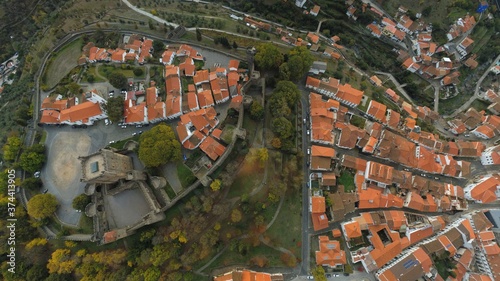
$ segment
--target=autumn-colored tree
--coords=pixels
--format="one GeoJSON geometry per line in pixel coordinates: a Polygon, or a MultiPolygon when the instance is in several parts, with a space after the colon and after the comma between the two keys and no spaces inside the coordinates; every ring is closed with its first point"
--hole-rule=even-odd
{"type": "Polygon", "coordinates": [[[31,198],[28,202],[27,206],[28,214],[36,219],[42,219],[52,215],[56,211],[58,204],[57,200],[55,196],[51,194],[38,194],[31,198]]]}
{"type": "Polygon", "coordinates": [[[323,267],[322,266],[318,266],[312,270],[312,275],[314,276],[314,280],[325,281],[327,281],[325,274],[325,271],[323,267]]]}
{"type": "Polygon", "coordinates": [[[220,190],[221,186],[222,183],[220,179],[215,179],[217,180],[212,181],[211,185],[210,183],[210,187],[213,191],[217,191],[220,190]]]}
{"type": "Polygon", "coordinates": [[[286,253],[282,253],[280,257],[281,261],[287,266],[292,268],[296,266],[297,265],[297,261],[295,257],[293,255],[286,253]]]}
{"type": "Polygon", "coordinates": [[[241,211],[237,209],[233,209],[231,213],[231,221],[234,223],[240,222],[242,218],[242,215],[241,211]]]}
{"type": "Polygon", "coordinates": [[[260,256],[254,256],[250,261],[251,264],[262,268],[267,266],[269,262],[269,260],[264,256],[258,255],[260,256]]]}
{"type": "Polygon", "coordinates": [[[47,267],[49,269],[49,273],[65,274],[69,274],[70,273],[75,269],[76,265],[76,261],[71,258],[70,251],[69,249],[56,249],[52,254],[51,258],[48,262],[47,267]]]}
{"type": "Polygon", "coordinates": [[[35,238],[26,244],[25,248],[28,250],[30,250],[35,247],[39,246],[43,246],[47,244],[47,239],[45,238],[35,238]]]}
{"type": "Polygon", "coordinates": [[[271,144],[274,148],[279,149],[281,148],[281,140],[278,138],[276,137],[272,139],[271,144]]]}
{"type": "Polygon", "coordinates": [[[7,138],[7,142],[6,143],[3,147],[3,160],[11,162],[15,160],[17,154],[22,146],[22,142],[20,138],[16,135],[7,138]]]}

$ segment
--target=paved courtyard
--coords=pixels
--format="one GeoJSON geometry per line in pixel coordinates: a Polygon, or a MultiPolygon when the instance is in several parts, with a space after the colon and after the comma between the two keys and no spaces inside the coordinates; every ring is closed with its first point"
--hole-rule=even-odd
{"type": "Polygon", "coordinates": [[[143,216],[150,212],[150,207],[142,191],[138,188],[126,190],[112,196],[108,195],[104,197],[106,215],[110,229],[117,228],[122,228],[139,222],[143,216]]]}

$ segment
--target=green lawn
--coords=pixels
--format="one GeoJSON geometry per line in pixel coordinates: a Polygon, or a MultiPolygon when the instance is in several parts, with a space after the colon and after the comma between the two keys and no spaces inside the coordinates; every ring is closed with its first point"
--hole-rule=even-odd
{"type": "Polygon", "coordinates": [[[71,70],[77,66],[77,62],[82,53],[81,49],[83,44],[83,40],[84,39],[80,38],[76,40],[65,46],[56,53],[53,56],[50,60],[49,66],[46,68],[45,73],[43,77],[44,82],[49,89],[57,85],[71,70]]]}
{"type": "Polygon", "coordinates": [[[344,189],[346,193],[347,192],[355,190],[354,179],[354,175],[351,173],[347,171],[343,171],[338,179],[338,184],[340,185],[344,185],[344,189]]]}
{"type": "Polygon", "coordinates": [[[486,110],[490,103],[481,100],[477,100],[477,99],[470,105],[479,112],[483,110],[486,110]]]}
{"type": "Polygon", "coordinates": [[[92,75],[94,78],[94,83],[105,82],[105,80],[101,79],[100,76],[98,76],[95,70],[96,70],[96,67],[94,66],[89,66],[86,73],[87,75],[87,83],[88,81],[88,75],[92,75]]]}
{"type": "Polygon", "coordinates": [[[239,196],[250,193],[256,185],[257,186],[262,181],[263,171],[261,168],[258,172],[252,173],[244,173],[240,172],[236,177],[228,193],[227,198],[231,198],[239,196]]]}
{"type": "Polygon", "coordinates": [[[290,191],[286,195],[284,202],[276,220],[272,226],[268,229],[266,233],[276,245],[283,247],[293,252],[298,257],[300,257],[301,251],[301,212],[302,206],[300,192],[290,191]]]}
{"type": "Polygon", "coordinates": [[[121,65],[116,65],[112,64],[114,65],[100,65],[99,68],[99,74],[105,77],[108,77],[111,73],[116,72],[123,74],[125,77],[130,78],[134,78],[132,77],[139,78],[144,78],[145,76],[145,68],[143,67],[138,67],[130,66],[130,70],[128,65],[125,64],[121,65]],[[135,76],[133,70],[135,68],[140,68],[143,70],[143,74],[139,76],[135,76]]]}
{"type": "Polygon", "coordinates": [[[176,166],[179,179],[183,188],[187,188],[188,187],[196,181],[196,178],[190,169],[185,165],[181,162],[178,162],[176,166]]]}
{"type": "Polygon", "coordinates": [[[176,193],[175,192],[169,184],[168,181],[164,188],[165,191],[170,199],[172,199],[176,197],[176,193]]]}
{"type": "Polygon", "coordinates": [[[280,252],[261,244],[261,245],[254,247],[250,247],[248,251],[244,255],[237,252],[237,250],[233,251],[229,250],[229,248],[220,256],[207,268],[206,267],[205,272],[209,272],[214,269],[230,265],[249,265],[249,261],[252,257],[257,256],[265,256],[268,260],[268,266],[284,266],[282,262],[279,258],[280,252]]]}
{"type": "Polygon", "coordinates": [[[82,233],[91,234],[94,232],[93,226],[93,222],[92,218],[89,217],[84,214],[82,214],[79,224],[79,227],[82,233]]]}

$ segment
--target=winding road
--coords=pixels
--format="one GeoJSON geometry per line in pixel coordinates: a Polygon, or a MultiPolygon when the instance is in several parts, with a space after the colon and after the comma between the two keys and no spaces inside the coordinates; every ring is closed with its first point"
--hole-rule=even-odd
{"type": "Polygon", "coordinates": [[[474,94],[469,100],[453,112],[450,116],[450,117],[454,117],[461,112],[462,112],[468,109],[476,99],[481,97],[480,91],[480,87],[483,81],[489,73],[491,68],[495,65],[498,60],[500,60],[500,55],[498,55],[492,63],[487,68],[479,80],[477,81],[475,89],[474,94]]]}

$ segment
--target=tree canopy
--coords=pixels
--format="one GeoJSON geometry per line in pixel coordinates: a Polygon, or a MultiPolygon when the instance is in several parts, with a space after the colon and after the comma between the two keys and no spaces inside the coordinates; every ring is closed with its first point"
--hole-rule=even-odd
{"type": "Polygon", "coordinates": [[[271,128],[274,133],[278,135],[280,139],[286,139],[291,137],[293,133],[294,132],[292,123],[287,119],[284,117],[278,117],[273,120],[271,124],[271,128]]]}
{"type": "Polygon", "coordinates": [[[109,120],[116,123],[122,120],[124,111],[124,105],[123,107],[124,100],[122,96],[118,96],[114,97],[110,97],[104,107],[107,113],[109,120]]]}
{"type": "Polygon", "coordinates": [[[36,219],[42,219],[50,216],[57,210],[58,202],[55,196],[51,194],[38,194],[31,198],[28,202],[27,206],[28,214],[36,219]]]}
{"type": "Polygon", "coordinates": [[[250,115],[253,119],[257,120],[261,120],[264,116],[264,108],[260,102],[254,100],[251,105],[250,110],[250,115]]]}
{"type": "Polygon", "coordinates": [[[217,191],[220,190],[221,186],[222,183],[220,179],[217,179],[213,181],[210,185],[210,186],[213,191],[217,191]]]}
{"type": "Polygon", "coordinates": [[[17,136],[11,136],[7,138],[7,142],[6,143],[3,147],[3,159],[10,162],[14,161],[16,157],[18,152],[22,145],[22,143],[21,139],[17,136]]]}
{"type": "Polygon", "coordinates": [[[181,159],[181,148],[180,144],[177,140],[171,127],[163,123],[157,125],[150,130],[141,135],[139,142],[139,159],[148,167],[157,167],[170,161],[173,161],[181,159]]]}
{"type": "Polygon", "coordinates": [[[21,154],[19,162],[21,168],[29,173],[33,173],[41,169],[46,159],[44,152],[45,152],[45,145],[37,144],[28,148],[21,154]]]}
{"type": "Polygon", "coordinates": [[[31,190],[33,191],[38,189],[42,186],[42,182],[40,178],[30,177],[31,178],[26,178],[25,180],[21,182],[21,187],[25,189],[31,190]]]}
{"type": "Polygon", "coordinates": [[[121,73],[117,72],[113,72],[109,75],[108,79],[110,84],[114,87],[119,89],[124,88],[128,85],[127,84],[128,81],[125,75],[121,73]]]}
{"type": "Polygon", "coordinates": [[[75,210],[82,210],[82,212],[85,208],[91,201],[90,197],[84,194],[81,194],[79,195],[73,199],[72,205],[75,210]]]}
{"type": "Polygon", "coordinates": [[[258,67],[265,70],[274,69],[278,69],[284,60],[284,56],[283,55],[276,46],[271,43],[263,43],[256,47],[257,51],[255,55],[255,61],[258,67]]]}
{"type": "Polygon", "coordinates": [[[282,81],[278,82],[275,89],[273,93],[273,97],[271,98],[277,98],[284,97],[289,107],[292,108],[297,104],[301,97],[301,95],[300,91],[296,85],[293,82],[289,81],[282,81]]]}
{"type": "Polygon", "coordinates": [[[292,48],[288,54],[288,59],[287,63],[289,69],[294,70],[290,72],[290,80],[296,81],[300,79],[303,75],[307,73],[313,63],[314,59],[310,51],[304,46],[300,46],[292,48]]]}

